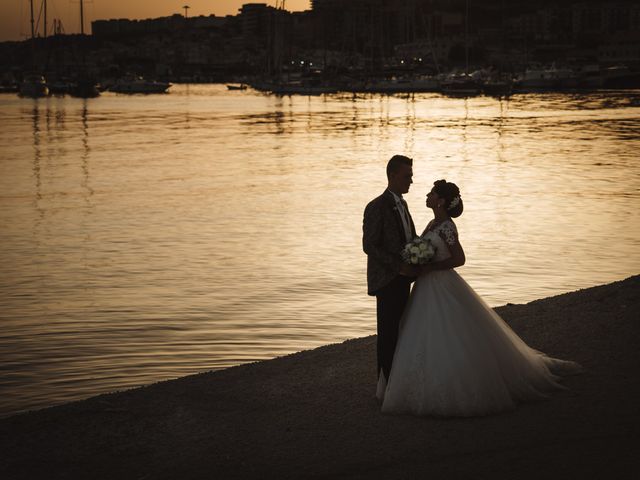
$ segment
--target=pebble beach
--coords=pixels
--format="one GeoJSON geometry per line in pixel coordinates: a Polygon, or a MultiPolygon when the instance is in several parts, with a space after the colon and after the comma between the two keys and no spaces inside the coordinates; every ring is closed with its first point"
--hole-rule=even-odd
{"type": "Polygon", "coordinates": [[[284,478],[414,479],[491,478],[634,478],[640,466],[640,387],[637,379],[640,362],[640,276],[522,304],[509,304],[495,309],[527,344],[554,357],[577,361],[584,367],[584,374],[564,379],[565,390],[546,400],[520,405],[516,410],[498,415],[472,418],[440,418],[381,415],[375,396],[375,335],[268,360],[185,377],[0,419],[0,477],[4,479],[247,479],[284,478]]]}

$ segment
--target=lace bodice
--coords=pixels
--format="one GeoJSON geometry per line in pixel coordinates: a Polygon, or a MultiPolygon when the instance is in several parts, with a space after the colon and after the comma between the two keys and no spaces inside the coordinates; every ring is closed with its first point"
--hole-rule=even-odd
{"type": "Polygon", "coordinates": [[[457,241],[458,235],[457,229],[452,220],[446,220],[439,224],[435,225],[433,220],[427,226],[421,237],[426,239],[430,239],[432,244],[437,249],[433,261],[440,261],[448,259],[451,255],[449,248],[450,245],[454,245],[457,241]]]}

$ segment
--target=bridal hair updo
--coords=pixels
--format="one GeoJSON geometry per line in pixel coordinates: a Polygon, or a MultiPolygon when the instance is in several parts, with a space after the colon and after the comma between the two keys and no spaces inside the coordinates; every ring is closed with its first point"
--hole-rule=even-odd
{"type": "Polygon", "coordinates": [[[433,189],[440,199],[444,199],[447,213],[451,218],[459,217],[463,211],[463,203],[460,194],[459,188],[455,184],[442,179],[434,182],[434,187],[433,189]]]}

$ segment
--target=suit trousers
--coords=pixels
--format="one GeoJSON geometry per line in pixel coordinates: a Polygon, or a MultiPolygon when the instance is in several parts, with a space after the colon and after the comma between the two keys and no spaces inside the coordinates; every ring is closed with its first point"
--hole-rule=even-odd
{"type": "Polygon", "coordinates": [[[406,276],[398,275],[388,284],[376,293],[377,305],[377,356],[378,376],[381,368],[387,380],[389,379],[390,372],[399,332],[399,324],[410,294],[410,288],[412,279],[406,276]]]}

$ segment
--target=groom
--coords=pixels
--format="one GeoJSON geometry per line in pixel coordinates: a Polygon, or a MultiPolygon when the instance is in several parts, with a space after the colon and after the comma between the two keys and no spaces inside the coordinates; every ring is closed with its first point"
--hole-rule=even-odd
{"type": "Polygon", "coordinates": [[[406,203],[401,195],[408,192],[413,179],[412,159],[402,155],[394,155],[387,164],[387,172],[388,186],[384,193],[370,202],[365,208],[363,224],[363,250],[368,255],[367,270],[368,294],[377,298],[377,354],[379,389],[384,387],[389,376],[398,336],[399,323],[410,293],[410,285],[418,273],[417,268],[404,263],[401,256],[402,247],[416,236],[415,227],[406,203]],[[385,377],[380,377],[381,370],[385,377]]]}

